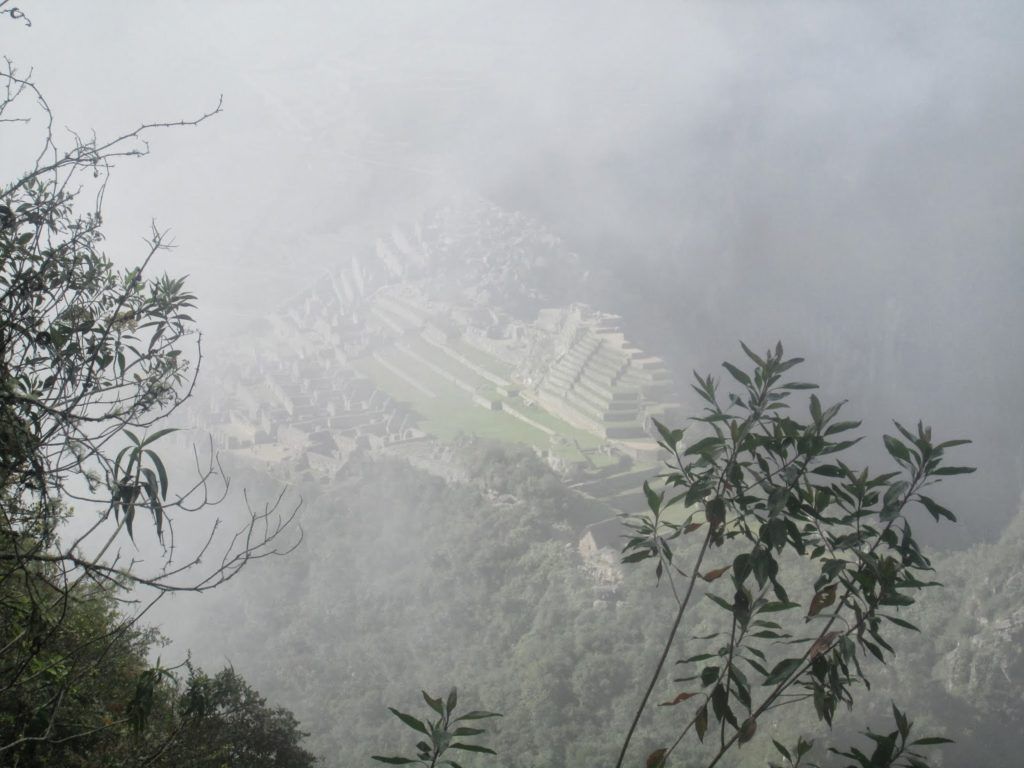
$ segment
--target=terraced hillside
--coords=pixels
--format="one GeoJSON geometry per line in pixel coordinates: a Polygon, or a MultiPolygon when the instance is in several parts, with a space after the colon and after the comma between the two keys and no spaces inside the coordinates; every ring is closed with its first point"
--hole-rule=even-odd
{"type": "Polygon", "coordinates": [[[393,450],[418,441],[449,441],[462,434],[530,445],[570,477],[589,477],[591,498],[616,500],[618,476],[639,465],[647,473],[658,450],[650,437],[652,417],[673,420],[674,388],[661,360],[632,346],[621,331],[618,318],[563,299],[579,274],[578,261],[555,237],[520,214],[510,214],[480,200],[437,209],[416,222],[391,228],[361,252],[342,256],[278,313],[269,314],[257,334],[233,348],[221,370],[204,421],[224,449],[247,452],[266,461],[286,460],[313,471],[335,472],[355,449],[393,450]]]}

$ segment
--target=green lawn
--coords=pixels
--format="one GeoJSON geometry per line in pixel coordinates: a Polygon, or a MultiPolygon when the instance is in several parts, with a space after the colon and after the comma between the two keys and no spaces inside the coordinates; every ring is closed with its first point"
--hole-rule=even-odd
{"type": "Polygon", "coordinates": [[[493,385],[488,381],[435,346],[417,336],[403,339],[403,343],[409,348],[443,370],[457,377],[468,384],[480,389],[489,388],[493,389],[493,385]]]}
{"type": "MultiPolygon", "coordinates": [[[[571,461],[584,461],[583,450],[592,463],[599,467],[611,464],[618,459],[592,452],[605,442],[602,438],[573,426],[535,404],[526,406],[519,397],[505,398],[510,405],[532,420],[577,444],[553,445],[546,433],[502,411],[491,411],[475,403],[471,395],[396,347],[381,349],[381,357],[397,365],[418,384],[433,393],[431,397],[370,356],[353,362],[354,367],[372,379],[382,390],[410,407],[421,416],[420,428],[442,440],[450,440],[460,433],[531,445],[551,450],[557,455],[571,461]]],[[[500,399],[495,386],[433,345],[419,337],[408,337],[402,341],[410,349],[461,380],[476,387],[478,392],[485,397],[500,399]]],[[[477,357],[488,357],[492,363],[488,370],[498,374],[495,359],[475,350],[477,357]]]]}
{"type": "Polygon", "coordinates": [[[497,358],[458,338],[449,344],[452,349],[483,369],[495,375],[508,380],[511,373],[511,367],[497,358]]]}
{"type": "Polygon", "coordinates": [[[354,367],[375,381],[379,387],[393,397],[407,404],[423,417],[419,427],[443,440],[450,440],[460,433],[469,434],[511,442],[523,443],[546,448],[549,444],[548,435],[507,414],[488,410],[474,403],[470,395],[446,380],[395,349],[389,349],[382,352],[384,359],[398,363],[425,388],[436,394],[429,398],[379,362],[369,357],[355,361],[354,367]]]}

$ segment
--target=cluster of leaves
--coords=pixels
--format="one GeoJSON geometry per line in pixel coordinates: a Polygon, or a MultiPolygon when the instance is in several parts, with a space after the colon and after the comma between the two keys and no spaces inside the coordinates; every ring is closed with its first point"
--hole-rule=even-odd
{"type": "MultiPolygon", "coordinates": [[[[702,666],[675,681],[699,685],[676,696],[672,706],[694,698],[699,704],[672,745],[654,753],[655,763],[664,763],[692,728],[701,742],[714,727],[718,743],[707,765],[715,765],[732,746],[750,741],[768,711],[810,699],[819,718],[831,726],[839,703],[852,707],[855,684],[870,685],[861,662],[865,654],[885,663],[894,649],[887,638],[888,626],[917,629],[897,613],[915,602],[915,592],[935,583],[923,575],[932,568],[914,538],[905,512],[919,504],[937,519],[955,517],[922,490],[948,476],[971,472],[973,468],[943,465],[946,450],[969,441],[934,442],[930,429],[919,423],[914,433],[896,423],[898,436],[885,435],[883,443],[897,467],[881,474],[853,469],[839,457],[861,439],[847,436],[861,424],[838,419],[843,402],[826,407],[811,393],[806,418],[800,419],[789,406],[792,393],[815,388],[813,384],[785,380],[782,376],[802,360],[784,358],[781,344],[761,356],[742,346],[754,366],[749,372],[727,362],[723,365],[739,388],[721,395],[719,381],[697,375],[694,389],[705,404],[704,414],[694,419],[708,434],[686,446],[683,432],[658,425],[661,445],[671,456],[658,491],[645,484],[648,512],[625,520],[629,530],[623,558],[627,563],[654,560],[658,579],[667,574],[678,604],[670,636],[623,746],[619,765],[674,644],[698,579],[712,583],[731,571],[729,592],[706,596],[728,614],[730,630],[697,639],[717,642],[717,647],[680,659],[677,664],[702,666]],[[783,583],[782,566],[801,560],[817,571],[801,621],[775,619],[775,615],[800,609],[783,583]],[[676,564],[673,552],[680,538],[704,534],[689,574],[676,564]],[[720,551],[725,561],[708,570],[707,560],[720,551]],[[674,580],[680,577],[688,583],[680,595],[674,580]]],[[[876,765],[895,765],[893,756],[876,765]]]]}
{"type": "Polygon", "coordinates": [[[183,346],[195,333],[190,313],[195,297],[185,289],[183,280],[164,276],[147,280],[143,275],[153,255],[166,246],[162,233],[155,232],[141,267],[118,270],[102,252],[101,216],[95,211],[82,216],[75,212],[76,195],[59,188],[64,179],[34,172],[0,192],[11,214],[0,233],[0,315],[5,320],[0,334],[0,401],[4,436],[11,447],[0,470],[0,484],[45,499],[68,496],[67,477],[86,475],[93,491],[99,485],[110,490],[112,505],[133,475],[123,472],[107,457],[106,446],[128,427],[146,429],[163,419],[187,397],[194,377],[183,346]]]}
{"type": "MultiPolygon", "coordinates": [[[[952,743],[949,739],[938,737],[925,737],[909,741],[913,723],[893,703],[892,714],[897,729],[883,735],[869,729],[862,734],[875,746],[869,754],[856,747],[852,747],[846,750],[830,747],[828,751],[833,754],[852,759],[844,768],[875,768],[879,766],[893,766],[897,768],[928,768],[929,764],[922,753],[914,752],[914,748],[952,743]]],[[[802,765],[812,768],[821,768],[815,762],[804,761],[810,754],[815,742],[800,737],[792,750],[774,739],[772,744],[785,761],[785,766],[775,762],[769,762],[769,768],[798,768],[802,765]]]]}
{"type": "Polygon", "coordinates": [[[500,717],[499,713],[477,710],[471,711],[458,717],[453,717],[458,700],[456,688],[452,688],[445,699],[435,698],[422,690],[423,699],[437,716],[421,719],[389,707],[392,714],[408,727],[430,740],[419,740],[416,745],[416,757],[392,756],[372,756],[374,760],[385,764],[400,765],[414,764],[428,766],[448,765],[452,768],[462,768],[452,759],[443,757],[448,750],[458,750],[475,753],[496,754],[491,748],[459,740],[484,734],[484,729],[458,724],[465,722],[500,717]]]}

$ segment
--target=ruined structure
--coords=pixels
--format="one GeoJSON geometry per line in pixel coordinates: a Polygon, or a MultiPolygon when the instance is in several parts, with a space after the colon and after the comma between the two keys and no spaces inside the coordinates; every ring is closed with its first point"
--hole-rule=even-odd
{"type": "MultiPolygon", "coordinates": [[[[584,475],[583,484],[604,481],[615,489],[634,461],[649,461],[656,453],[650,419],[673,420],[677,397],[663,362],[628,343],[618,317],[564,301],[579,280],[579,261],[553,236],[522,215],[476,200],[439,208],[410,225],[395,227],[362,252],[342,256],[304,292],[267,317],[255,334],[225,355],[199,410],[201,424],[215,436],[219,447],[269,463],[289,463],[303,470],[330,477],[356,449],[401,451],[431,437],[446,438],[460,432],[529,443],[565,475],[584,475]]],[[[407,450],[423,459],[422,450],[407,450]]]]}

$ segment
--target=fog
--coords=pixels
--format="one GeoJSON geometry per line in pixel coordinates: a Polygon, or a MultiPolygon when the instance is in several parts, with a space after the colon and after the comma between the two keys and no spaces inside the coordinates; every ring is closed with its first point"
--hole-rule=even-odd
{"type": "MultiPolygon", "coordinates": [[[[212,360],[250,333],[254,321],[289,305],[349,253],[369,247],[380,233],[456,198],[480,198],[530,217],[579,256],[579,277],[563,296],[620,315],[627,337],[665,361],[684,391],[691,370],[716,371],[721,361],[742,357],[737,339],[761,350],[779,339],[808,361],[804,378],[822,382],[828,400],[845,398],[869,435],[922,418],[944,436],[974,439],[967,461],[980,469],[948,492],[962,525],[922,537],[942,549],[995,540],[1017,511],[1024,478],[1024,300],[1024,148],[1024,7],[1019,2],[679,3],[273,2],[67,3],[31,7],[32,28],[4,24],[0,47],[23,71],[30,68],[62,125],[112,136],[143,122],[194,118],[223,101],[223,112],[199,126],[153,133],[149,157],[118,163],[105,199],[109,253],[118,262],[135,263],[152,219],[172,230],[177,246],[160,267],[190,276],[212,360]]],[[[863,454],[873,462],[885,455],[875,445],[863,454]]]]}

